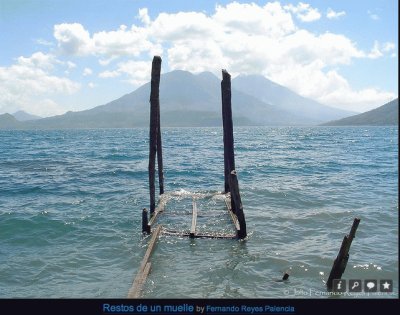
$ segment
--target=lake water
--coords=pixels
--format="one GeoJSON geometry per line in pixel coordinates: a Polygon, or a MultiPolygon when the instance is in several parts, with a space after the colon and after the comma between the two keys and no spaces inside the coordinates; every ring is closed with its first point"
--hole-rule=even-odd
{"type": "MultiPolygon", "coordinates": [[[[247,223],[248,237],[246,241],[184,238],[162,235],[152,257],[152,269],[144,290],[144,298],[327,298],[325,283],[344,236],[349,233],[354,218],[358,216],[361,220],[343,279],[393,279],[394,294],[360,294],[359,297],[398,298],[398,127],[301,127],[236,127],[234,131],[236,163],[242,200],[247,223]],[[289,281],[278,282],[285,270],[290,273],[289,281]]],[[[0,298],[126,298],[143,256],[149,239],[141,235],[141,209],[148,206],[148,129],[112,129],[104,130],[0,131],[0,298]]],[[[224,189],[222,128],[162,128],[166,195],[172,198],[162,219],[176,229],[190,230],[191,192],[202,197],[224,189]]],[[[199,230],[225,232],[232,228],[220,198],[210,196],[199,200],[199,230]]],[[[336,298],[347,298],[355,296],[344,295],[336,298]]]]}

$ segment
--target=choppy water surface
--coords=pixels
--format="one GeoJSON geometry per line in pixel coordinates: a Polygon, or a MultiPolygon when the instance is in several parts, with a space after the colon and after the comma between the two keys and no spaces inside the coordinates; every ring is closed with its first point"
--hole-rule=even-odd
{"type": "MultiPolygon", "coordinates": [[[[349,262],[343,277],[347,279],[394,279],[394,295],[374,295],[379,297],[398,297],[398,127],[310,128],[235,127],[236,165],[249,236],[247,241],[198,239],[194,240],[162,235],[152,258],[152,270],[145,288],[145,297],[154,298],[176,297],[209,298],[213,297],[240,298],[325,298],[325,283],[344,235],[348,233],[355,217],[361,217],[361,222],[351,248],[349,262]],[[289,282],[277,282],[285,271],[290,271],[289,282]]],[[[146,248],[148,238],[143,238],[141,232],[141,209],[148,206],[148,129],[113,129],[108,130],[26,131],[0,131],[0,297],[57,298],[126,297],[146,248]]],[[[188,192],[197,193],[197,197],[208,196],[198,201],[199,215],[198,226],[201,231],[230,232],[232,228],[222,200],[210,194],[223,189],[223,159],[222,130],[218,128],[163,128],[163,146],[166,190],[170,197],[163,220],[175,229],[190,229],[192,200],[188,192]]]]}

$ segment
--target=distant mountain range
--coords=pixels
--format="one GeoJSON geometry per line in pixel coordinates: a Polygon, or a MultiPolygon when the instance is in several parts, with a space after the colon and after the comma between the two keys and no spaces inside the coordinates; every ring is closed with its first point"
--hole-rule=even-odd
{"type": "Polygon", "coordinates": [[[346,126],[369,125],[375,126],[382,125],[398,125],[399,105],[398,98],[384,105],[377,108],[364,113],[329,122],[322,125],[329,126],[346,126]]]}
{"type": "MultiPolygon", "coordinates": [[[[288,89],[261,76],[239,76],[232,80],[232,108],[235,125],[315,125],[349,116],[356,113],[325,106],[315,101],[301,96],[288,89]]],[[[160,86],[161,125],[166,126],[221,126],[222,122],[221,113],[221,102],[220,79],[208,71],[196,75],[186,71],[176,70],[162,75],[160,86]]],[[[0,115],[0,128],[33,129],[93,128],[123,128],[149,126],[149,107],[150,83],[146,83],[131,93],[125,95],[109,103],[87,110],[76,112],[68,112],[62,115],[39,119],[16,113],[14,117],[8,114],[0,115]]]]}

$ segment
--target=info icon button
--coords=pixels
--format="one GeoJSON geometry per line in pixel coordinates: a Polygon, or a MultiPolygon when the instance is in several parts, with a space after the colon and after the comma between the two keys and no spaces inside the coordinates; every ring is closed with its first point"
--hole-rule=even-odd
{"type": "Polygon", "coordinates": [[[333,291],[336,292],[346,292],[346,280],[340,279],[333,279],[333,291]]]}
{"type": "Polygon", "coordinates": [[[349,280],[349,292],[362,292],[362,280],[358,280],[351,279],[353,280],[349,280]]]}

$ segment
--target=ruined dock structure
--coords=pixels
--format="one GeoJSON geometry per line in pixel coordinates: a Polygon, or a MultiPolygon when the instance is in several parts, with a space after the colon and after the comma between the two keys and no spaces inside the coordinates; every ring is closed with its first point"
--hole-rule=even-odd
{"type": "MultiPolygon", "coordinates": [[[[198,231],[197,226],[199,209],[198,204],[201,195],[195,193],[187,195],[192,198],[191,203],[191,213],[191,224],[183,229],[173,229],[158,223],[160,216],[172,210],[175,205],[167,210],[167,204],[171,199],[172,194],[166,196],[164,184],[162,142],[160,122],[160,102],[159,93],[161,66],[161,57],[155,56],[152,63],[151,80],[150,105],[149,160],[148,168],[150,201],[149,212],[146,208],[142,210],[142,233],[150,236],[145,254],[128,294],[128,298],[137,298],[141,297],[144,285],[151,270],[151,263],[150,259],[160,235],[166,235],[193,238],[233,239],[240,240],[246,239],[247,234],[245,216],[243,210],[235,164],[233,128],[231,100],[231,76],[226,70],[222,70],[221,92],[222,106],[224,173],[224,188],[222,192],[209,193],[208,196],[215,196],[224,201],[226,210],[224,214],[232,221],[232,233],[212,231],[198,231]],[[159,197],[156,203],[156,161],[158,168],[159,197]]],[[[360,219],[355,217],[350,233],[344,237],[339,253],[334,261],[326,286],[329,291],[335,291],[335,280],[341,279],[349,259],[349,250],[359,224],[360,219]]],[[[288,280],[289,274],[285,273],[281,281],[288,280]]]]}
{"type": "Polygon", "coordinates": [[[198,209],[197,202],[198,196],[192,198],[192,217],[190,229],[184,230],[172,230],[157,223],[158,217],[164,213],[169,198],[162,198],[165,193],[163,165],[162,140],[160,122],[160,106],[159,89],[162,57],[156,56],[152,60],[150,104],[149,160],[148,168],[150,201],[149,212],[146,208],[142,210],[142,232],[146,234],[152,234],[147,249],[131,288],[128,294],[128,298],[139,298],[151,268],[150,258],[158,240],[159,235],[163,234],[194,238],[233,239],[241,240],[245,239],[247,235],[245,218],[239,188],[237,173],[235,169],[233,126],[231,100],[231,76],[226,70],[222,70],[221,92],[222,102],[222,111],[224,155],[224,190],[221,192],[217,192],[213,195],[218,195],[224,200],[226,208],[226,214],[232,221],[233,233],[209,232],[202,232],[197,230],[197,225],[198,209]],[[159,200],[156,204],[156,161],[158,168],[159,200]]]}

